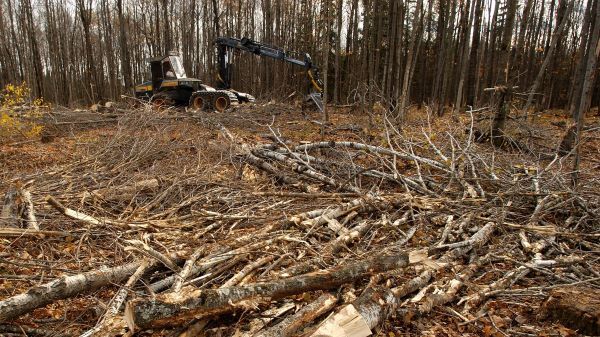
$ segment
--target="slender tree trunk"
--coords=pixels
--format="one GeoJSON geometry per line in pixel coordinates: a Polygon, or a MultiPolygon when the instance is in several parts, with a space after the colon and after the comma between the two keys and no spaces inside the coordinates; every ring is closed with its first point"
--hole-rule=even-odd
{"type": "Polygon", "coordinates": [[[599,0],[594,0],[595,10],[595,17],[590,40],[589,41],[586,58],[582,58],[581,62],[585,62],[586,66],[582,84],[581,97],[579,100],[579,105],[575,113],[577,126],[577,130],[574,166],[572,180],[574,188],[578,185],[581,156],[581,133],[583,129],[584,120],[586,111],[589,109],[594,82],[597,61],[600,54],[600,5],[598,4],[599,0]]]}
{"type": "Polygon", "coordinates": [[[469,59],[469,63],[467,79],[467,95],[466,104],[470,106],[474,106],[477,95],[476,88],[476,78],[480,77],[478,57],[480,41],[480,36],[481,24],[483,9],[483,0],[475,0],[474,28],[469,59]]]}
{"type": "Polygon", "coordinates": [[[552,59],[559,39],[568,21],[568,18],[573,7],[574,3],[572,1],[567,7],[566,1],[563,1],[561,7],[560,5],[558,11],[565,11],[562,14],[562,19],[560,23],[556,28],[553,34],[551,42],[543,62],[539,70],[535,80],[529,91],[528,97],[525,105],[523,109],[523,112],[527,113],[533,102],[534,96],[537,92],[540,86],[546,70],[552,59]]]}
{"type": "MultiPolygon", "coordinates": [[[[459,80],[454,109],[455,112],[459,112],[462,107],[463,91],[465,79],[467,71],[467,67],[469,63],[470,51],[470,46],[468,42],[469,40],[472,23],[471,22],[471,15],[474,11],[473,9],[469,9],[470,4],[470,0],[467,0],[465,7],[465,13],[463,13],[463,37],[459,45],[463,46],[462,56],[460,60],[459,80]]],[[[473,2],[473,6],[476,4],[473,2]]]]}
{"type": "Polygon", "coordinates": [[[131,90],[133,85],[131,69],[131,62],[129,54],[129,48],[127,34],[125,17],[124,17],[122,0],[117,0],[117,7],[119,23],[120,52],[121,62],[121,67],[122,73],[124,80],[125,90],[131,90]]]}
{"type": "Polygon", "coordinates": [[[337,18],[336,25],[336,38],[335,67],[334,100],[337,105],[339,102],[340,88],[340,55],[342,48],[341,44],[342,38],[341,39],[342,26],[343,4],[343,0],[337,0],[336,9],[337,18]]]}
{"type": "Polygon", "coordinates": [[[30,0],[24,0],[20,3],[23,7],[26,16],[25,21],[26,19],[25,25],[27,33],[31,48],[31,59],[33,66],[34,80],[35,78],[34,94],[39,97],[43,97],[45,93],[44,90],[44,77],[43,70],[42,61],[40,53],[34,24],[33,19],[32,9],[30,0]]]}
{"type": "Polygon", "coordinates": [[[405,108],[409,99],[410,85],[410,74],[412,73],[414,54],[416,55],[415,47],[416,41],[419,35],[421,30],[420,26],[422,19],[422,10],[423,0],[417,0],[417,3],[413,18],[413,31],[410,43],[408,49],[407,59],[407,63],[405,67],[400,105],[398,111],[398,120],[401,124],[403,120],[404,116],[405,108]]]}

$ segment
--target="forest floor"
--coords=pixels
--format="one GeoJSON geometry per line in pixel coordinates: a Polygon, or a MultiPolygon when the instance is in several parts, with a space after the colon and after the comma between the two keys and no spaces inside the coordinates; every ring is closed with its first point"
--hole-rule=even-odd
{"type": "Polygon", "coordinates": [[[53,109],[36,118],[44,127],[41,139],[13,139],[0,143],[0,195],[17,194],[15,206],[26,205],[29,194],[39,230],[13,228],[14,220],[3,214],[0,236],[0,323],[0,335],[65,336],[81,335],[109,336],[135,332],[140,336],[366,336],[370,333],[382,336],[571,336],[600,334],[600,180],[599,117],[590,117],[582,148],[581,172],[577,189],[571,188],[572,155],[554,156],[569,121],[558,112],[547,112],[531,121],[516,117],[508,121],[507,134],[521,145],[496,148],[487,142],[477,142],[475,135],[488,129],[491,111],[440,117],[429,116],[426,109],[412,109],[399,129],[379,112],[370,116],[348,107],[330,109],[330,121],[323,126],[317,113],[304,114],[294,106],[275,103],[239,107],[226,113],[192,113],[178,110],[157,112],[146,107],[103,111],[53,109]],[[161,304],[174,310],[167,314],[157,309],[161,304]],[[87,276],[76,284],[74,275],[87,276]],[[110,269],[127,265],[125,272],[110,269]]]}

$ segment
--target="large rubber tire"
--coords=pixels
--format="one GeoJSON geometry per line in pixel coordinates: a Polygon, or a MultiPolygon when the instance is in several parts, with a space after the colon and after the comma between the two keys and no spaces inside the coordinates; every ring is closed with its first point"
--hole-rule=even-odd
{"type": "Polygon", "coordinates": [[[228,97],[224,95],[216,94],[218,95],[214,95],[212,103],[213,108],[219,112],[224,112],[230,105],[230,101],[228,97]]]}
{"type": "Polygon", "coordinates": [[[168,95],[164,93],[159,93],[154,95],[150,98],[150,102],[155,110],[160,111],[162,111],[166,109],[175,105],[175,103],[173,99],[168,95]]]}
{"type": "Polygon", "coordinates": [[[207,99],[201,95],[193,95],[191,96],[189,106],[191,110],[197,111],[206,109],[207,103],[207,99]]]}

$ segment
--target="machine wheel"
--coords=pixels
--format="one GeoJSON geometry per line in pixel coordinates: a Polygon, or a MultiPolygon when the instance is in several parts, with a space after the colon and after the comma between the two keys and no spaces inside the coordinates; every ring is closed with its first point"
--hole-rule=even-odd
{"type": "Polygon", "coordinates": [[[160,111],[173,105],[174,105],[173,99],[168,96],[169,95],[161,94],[155,94],[150,100],[151,105],[152,104],[153,108],[160,111]]]}
{"type": "Polygon", "coordinates": [[[189,109],[197,111],[200,110],[207,111],[211,111],[215,110],[219,112],[223,112],[227,109],[232,105],[238,104],[238,101],[235,95],[231,92],[224,90],[199,90],[201,91],[194,92],[191,97],[189,103],[189,109]]]}
{"type": "Polygon", "coordinates": [[[218,112],[222,112],[226,110],[225,109],[229,107],[230,104],[229,99],[224,96],[220,96],[220,95],[214,97],[213,106],[218,112]]]}
{"type": "Polygon", "coordinates": [[[194,110],[202,110],[205,108],[206,104],[206,98],[200,95],[193,95],[190,100],[190,102],[189,107],[194,110]]]}

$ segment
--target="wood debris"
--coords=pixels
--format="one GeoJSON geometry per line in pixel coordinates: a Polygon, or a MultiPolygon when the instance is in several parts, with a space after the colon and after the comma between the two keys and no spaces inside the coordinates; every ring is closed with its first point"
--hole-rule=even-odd
{"type": "Polygon", "coordinates": [[[90,142],[76,159],[20,176],[2,187],[6,193],[0,237],[6,248],[0,255],[5,292],[0,299],[0,333],[15,333],[15,325],[34,336],[54,331],[58,335],[107,336],[117,334],[260,336],[366,336],[382,333],[428,334],[449,325],[467,335],[532,335],[557,327],[594,333],[596,326],[576,324],[597,314],[597,306],[569,301],[571,291],[582,298],[598,291],[600,272],[595,256],[600,248],[597,224],[600,218],[598,181],[582,175],[585,182],[576,190],[571,189],[569,174],[559,160],[531,158],[530,154],[504,152],[473,140],[472,132],[464,134],[463,124],[443,133],[414,132],[409,142],[400,131],[392,131],[385,142],[372,144],[348,137],[315,142],[248,135],[232,119],[185,115],[173,117],[138,110],[120,116],[99,140],[90,142]],[[66,326],[57,320],[65,318],[79,323],[66,326]],[[16,188],[16,180],[32,182],[16,188]],[[543,305],[543,314],[530,310],[543,305]],[[41,329],[41,319],[51,323],[41,329]]]}

